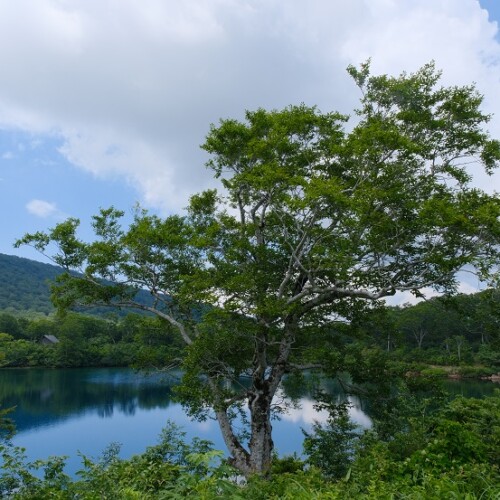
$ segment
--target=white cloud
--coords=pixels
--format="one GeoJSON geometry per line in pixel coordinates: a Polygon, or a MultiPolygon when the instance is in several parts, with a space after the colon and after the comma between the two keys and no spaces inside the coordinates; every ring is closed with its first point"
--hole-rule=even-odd
{"type": "MultiPolygon", "coordinates": [[[[324,424],[328,423],[329,413],[327,410],[318,410],[315,406],[317,402],[307,397],[303,397],[297,402],[297,407],[289,409],[280,416],[284,420],[299,425],[311,426],[315,423],[324,424]]],[[[371,420],[364,411],[360,407],[359,399],[350,395],[347,399],[350,405],[348,409],[348,413],[352,421],[364,428],[371,427],[371,420]]]]}
{"type": "Polygon", "coordinates": [[[12,151],[7,151],[2,154],[2,159],[7,160],[13,159],[14,157],[14,155],[12,151]]]}
{"type": "Polygon", "coordinates": [[[424,300],[427,300],[433,297],[440,295],[437,291],[429,287],[426,287],[420,290],[420,292],[424,297],[417,297],[411,291],[398,292],[393,296],[384,299],[387,305],[394,306],[400,306],[404,304],[409,304],[414,305],[424,300]]]}
{"type": "MultiPolygon", "coordinates": [[[[187,0],[183,2],[163,0],[0,0],[0,63],[5,69],[0,84],[0,127],[19,127],[33,133],[57,133],[64,139],[63,154],[76,165],[100,177],[123,177],[136,188],[144,203],[168,211],[185,206],[189,195],[212,184],[211,174],[202,167],[206,158],[199,148],[211,122],[223,117],[241,117],[245,108],[279,108],[292,103],[318,104],[322,110],[350,111],[360,97],[344,71],[348,63],[359,63],[371,56],[374,72],[412,71],[433,58],[444,71],[445,84],[475,82],[486,97],[486,110],[498,113],[491,130],[500,137],[500,103],[496,98],[500,81],[500,46],[495,37],[497,26],[475,0],[310,0],[306,9],[300,0],[187,0]]],[[[499,189],[500,181],[481,177],[481,186],[499,189]]]]}
{"type": "Polygon", "coordinates": [[[26,208],[30,214],[43,218],[46,218],[59,215],[60,213],[55,203],[48,202],[43,200],[34,199],[26,204],[26,208]]]}

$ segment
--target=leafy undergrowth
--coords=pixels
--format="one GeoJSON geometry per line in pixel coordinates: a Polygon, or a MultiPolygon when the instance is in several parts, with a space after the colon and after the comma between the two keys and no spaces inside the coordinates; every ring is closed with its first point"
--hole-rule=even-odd
{"type": "Polygon", "coordinates": [[[112,444],[96,462],[82,456],[82,466],[77,479],[71,479],[64,472],[65,457],[53,457],[45,461],[26,463],[23,449],[14,447],[7,437],[0,446],[3,462],[0,472],[0,497],[10,499],[96,499],[131,500],[199,498],[251,499],[342,499],[347,498],[372,499],[500,499],[500,391],[493,396],[482,399],[456,398],[432,416],[417,415],[408,419],[405,428],[396,432],[388,439],[382,439],[375,430],[355,435],[352,426],[336,414],[325,427],[316,426],[313,434],[306,436],[308,457],[304,460],[290,457],[275,460],[270,479],[255,477],[245,480],[227,464],[221,452],[212,449],[210,443],[198,439],[187,445],[182,430],[170,423],[162,433],[158,444],[147,449],[144,453],[125,460],[118,457],[119,447],[112,444]],[[327,453],[333,445],[339,451],[327,453]]]}

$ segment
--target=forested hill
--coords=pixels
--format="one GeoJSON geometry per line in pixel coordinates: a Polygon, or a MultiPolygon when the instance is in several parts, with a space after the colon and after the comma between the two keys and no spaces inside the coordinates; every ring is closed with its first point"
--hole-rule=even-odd
{"type": "MultiPolygon", "coordinates": [[[[50,299],[50,283],[64,270],[57,266],[19,257],[7,255],[0,253],[0,311],[16,315],[24,315],[28,313],[38,313],[49,314],[55,311],[50,299]]],[[[128,311],[101,307],[85,308],[86,314],[99,315],[105,315],[111,312],[120,316],[126,315],[128,311]]],[[[136,297],[137,301],[143,304],[151,304],[152,300],[149,294],[141,290],[136,297]]]]}
{"type": "Polygon", "coordinates": [[[50,300],[50,281],[54,280],[57,275],[61,273],[61,268],[56,266],[10,255],[0,254],[0,309],[7,312],[20,313],[31,311],[46,313],[52,312],[54,308],[50,300]]]}

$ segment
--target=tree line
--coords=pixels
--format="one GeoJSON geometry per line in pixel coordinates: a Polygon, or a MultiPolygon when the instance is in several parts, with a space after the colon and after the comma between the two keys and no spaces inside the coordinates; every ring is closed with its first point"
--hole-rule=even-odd
{"type": "Polygon", "coordinates": [[[61,317],[33,318],[17,317],[7,313],[0,313],[0,366],[11,367],[45,366],[50,367],[87,367],[110,366],[162,367],[171,363],[182,355],[182,345],[175,333],[158,319],[135,314],[130,314],[122,318],[115,317],[106,319],[79,313],[69,313],[61,317]],[[41,342],[48,335],[56,337],[57,343],[45,345],[41,342]]]}
{"type": "Polygon", "coordinates": [[[473,294],[437,297],[412,305],[407,304],[399,307],[384,307],[364,315],[351,326],[361,338],[375,342],[380,348],[385,350],[395,358],[408,361],[423,361],[429,364],[443,365],[482,364],[495,369],[500,369],[500,292],[493,288],[473,294]]]}
{"type": "MultiPolygon", "coordinates": [[[[159,318],[131,313],[121,317],[109,312],[107,316],[98,316],[75,312],[60,316],[17,316],[3,311],[0,315],[0,341],[2,346],[3,366],[50,366],[61,367],[84,366],[162,366],[170,364],[184,355],[185,347],[170,324],[159,318]],[[45,335],[55,336],[59,342],[50,346],[41,345],[45,335]]],[[[348,325],[339,325],[336,330],[350,343],[360,342],[367,346],[375,346],[386,351],[395,359],[411,362],[423,361],[438,365],[483,365],[494,370],[500,368],[500,293],[493,288],[469,295],[462,294],[451,297],[436,297],[413,305],[407,304],[397,307],[385,306],[364,314],[348,325]]]]}

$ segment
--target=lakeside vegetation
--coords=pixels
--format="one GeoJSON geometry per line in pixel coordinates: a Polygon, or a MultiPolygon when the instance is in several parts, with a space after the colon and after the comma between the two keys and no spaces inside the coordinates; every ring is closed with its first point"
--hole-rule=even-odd
{"type": "MultiPolygon", "coordinates": [[[[366,498],[467,498],[497,499],[500,494],[499,450],[500,446],[500,393],[480,400],[459,398],[449,401],[440,391],[432,392],[438,378],[450,375],[449,371],[463,377],[479,378],[500,372],[499,293],[491,289],[477,294],[431,299],[412,306],[380,308],[365,314],[349,324],[338,325],[336,333],[348,349],[339,349],[359,386],[349,388],[354,394],[358,388],[374,400],[373,429],[362,432],[349,420],[345,406],[328,404],[332,416],[325,426],[318,425],[305,437],[303,457],[274,457],[270,478],[264,480],[256,476],[244,482],[233,482],[238,473],[225,461],[223,453],[212,449],[208,442],[185,443],[182,431],[174,426],[166,428],[158,444],[129,459],[119,459],[118,448],[109,447],[98,460],[83,457],[78,479],[69,477],[64,472],[64,456],[30,463],[9,439],[3,439],[0,448],[4,463],[0,473],[1,494],[12,499],[52,498],[75,499],[111,498],[115,499],[198,498],[301,498],[305,499],[366,498]],[[398,395],[392,394],[388,382],[398,389],[398,395]]],[[[0,311],[0,358],[3,367],[52,367],[115,366],[162,367],[182,359],[186,350],[175,332],[164,320],[142,314],[105,315],[70,312],[60,315],[13,314],[0,311]],[[55,335],[60,342],[53,345],[41,345],[44,335],[55,335]]],[[[4,409],[0,414],[1,427],[13,431],[8,414],[4,409]]]]}
{"type": "MultiPolygon", "coordinates": [[[[407,304],[401,307],[384,307],[368,313],[348,325],[339,325],[335,332],[348,343],[383,350],[392,361],[406,364],[408,370],[427,375],[480,378],[500,373],[500,292],[491,289],[475,294],[433,299],[414,305],[407,304]]],[[[0,313],[0,367],[87,367],[110,366],[156,367],[167,366],[182,359],[185,348],[172,326],[160,318],[131,313],[119,316],[113,313],[94,315],[72,312],[59,316],[54,313],[48,316],[30,313],[13,315],[10,307],[0,313]],[[58,343],[51,345],[41,344],[46,335],[56,336],[58,343]]]]}
{"type": "MultiPolygon", "coordinates": [[[[84,311],[58,316],[51,300],[50,285],[63,270],[59,267],[22,258],[0,254],[0,268],[3,292],[0,296],[0,367],[36,367],[128,366],[159,367],[181,357],[184,346],[173,328],[166,322],[139,312],[134,314],[111,308],[88,308],[84,311]],[[52,335],[58,338],[59,344],[46,346],[39,343],[44,335],[52,335]]],[[[360,342],[387,351],[394,360],[408,363],[408,368],[428,374],[470,377],[490,376],[500,371],[500,292],[494,288],[474,294],[431,299],[415,305],[406,304],[400,307],[386,307],[364,314],[347,328],[344,324],[340,329],[350,342],[360,342]]]]}
{"type": "MultiPolygon", "coordinates": [[[[212,449],[208,442],[186,443],[182,430],[172,424],[165,429],[158,444],[129,459],[118,458],[118,448],[112,446],[98,459],[84,457],[77,478],[68,477],[64,471],[64,456],[30,463],[7,437],[15,429],[7,411],[0,407],[0,425],[4,430],[0,450],[3,462],[0,472],[0,495],[18,500],[38,498],[81,499],[107,498],[120,499],[195,498],[299,499],[372,498],[469,498],[496,499],[500,494],[499,450],[500,446],[500,393],[482,400],[458,398],[447,403],[428,392],[436,383],[436,377],[449,376],[450,365],[458,376],[478,378],[500,372],[499,292],[491,289],[477,294],[431,299],[412,306],[381,308],[364,315],[349,325],[340,325],[337,333],[351,346],[352,371],[377,373],[375,380],[382,383],[387,376],[399,387],[400,396],[388,398],[387,387],[372,387],[372,395],[380,401],[373,415],[374,427],[362,433],[347,417],[346,407],[330,406],[332,416],[326,425],[318,425],[305,437],[303,457],[275,457],[270,479],[264,480],[256,476],[244,482],[233,482],[238,473],[227,464],[222,453],[212,449]],[[408,386],[408,371],[420,375],[408,386]],[[419,393],[427,393],[428,397],[420,400],[419,393]]],[[[163,367],[183,357],[184,347],[173,329],[160,319],[140,314],[118,315],[99,311],[91,315],[78,312],[39,314],[32,310],[12,314],[13,308],[9,305],[0,314],[0,357],[2,367],[56,367],[113,366],[163,367]],[[55,335],[60,342],[54,345],[41,345],[43,335],[55,335]]],[[[25,284],[19,283],[20,296],[25,286],[50,296],[46,276],[34,273],[25,284]]],[[[42,265],[52,273],[56,266],[42,265]]],[[[17,265],[20,260],[10,259],[10,265],[17,265]]]]}
{"type": "MultiPolygon", "coordinates": [[[[30,463],[25,459],[23,450],[12,445],[8,438],[0,442],[0,450],[4,463],[0,471],[0,496],[14,500],[55,498],[62,500],[106,498],[117,500],[194,498],[207,499],[340,499],[349,498],[372,499],[446,499],[459,498],[493,500],[500,496],[500,394],[481,399],[459,397],[433,411],[428,400],[418,402],[406,393],[393,401],[392,419],[375,419],[372,430],[360,432],[346,420],[342,408],[337,407],[337,417],[305,437],[305,457],[275,457],[270,475],[266,478],[256,475],[244,481],[226,461],[223,453],[212,449],[210,442],[195,440],[189,445],[182,430],[170,423],[163,431],[157,445],[148,447],[145,452],[128,459],[119,459],[117,445],[110,445],[97,460],[82,456],[82,466],[75,480],[64,473],[64,457],[55,457],[30,463]]],[[[4,412],[0,412],[4,427],[8,425],[4,412]]]]}
{"type": "MultiPolygon", "coordinates": [[[[0,367],[84,367],[113,366],[160,367],[182,358],[184,346],[174,328],[166,321],[140,312],[130,313],[112,308],[87,308],[83,311],[58,315],[50,300],[50,285],[63,270],[59,267],[22,258],[0,254],[0,268],[2,279],[2,289],[11,291],[0,296],[0,367]],[[44,335],[53,335],[60,341],[54,345],[41,345],[44,335]]],[[[474,294],[432,298],[415,305],[406,304],[399,307],[382,307],[359,316],[349,325],[340,325],[337,329],[349,343],[357,343],[385,350],[393,361],[406,363],[408,369],[425,375],[456,376],[477,378],[490,376],[500,372],[500,291],[493,288],[474,294]]]]}
{"type": "Polygon", "coordinates": [[[110,206],[92,217],[93,242],[80,239],[78,218],[70,218],[47,231],[24,235],[15,245],[31,245],[64,270],[52,286],[52,300],[59,313],[51,318],[17,319],[5,314],[1,362],[6,366],[102,366],[127,356],[127,364],[153,366],[176,362],[184,374],[175,394],[191,416],[203,421],[213,411],[229,454],[226,459],[199,440],[191,447],[178,438],[179,429],[167,429],[160,445],[131,460],[119,460],[114,449],[107,450],[100,463],[85,459],[80,482],[63,475],[63,457],[45,463],[44,480],[35,479],[10,441],[3,445],[6,493],[15,497],[93,498],[183,498],[187,496],[251,498],[494,498],[498,497],[499,395],[478,400],[458,398],[450,402],[432,393],[434,381],[456,367],[456,376],[487,376],[499,372],[498,265],[500,258],[500,199],[474,187],[472,172],[477,167],[489,174],[500,164],[500,141],[492,140],[484,127],[491,118],[480,110],[482,99],[473,86],[443,87],[433,63],[411,74],[373,76],[368,63],[347,69],[362,97],[352,117],[303,105],[276,110],[246,111],[244,121],[226,119],[212,126],[202,148],[211,155],[207,164],[222,187],[193,195],[185,212],[163,218],[136,207],[131,224],[123,225],[124,212],[110,206]],[[306,460],[275,458],[272,421],[285,408],[276,400],[281,384],[290,377],[300,381],[306,371],[333,377],[344,371],[351,376],[349,391],[364,390],[372,404],[373,429],[362,433],[349,421],[346,408],[318,390],[316,402],[330,412],[330,421],[305,437],[306,460]],[[384,308],[384,300],[404,291],[419,297],[430,288],[443,296],[410,307],[384,308]],[[457,273],[467,269],[492,288],[473,296],[457,295],[457,273]],[[94,318],[68,312],[94,306],[142,311],[144,316],[94,318]],[[39,345],[48,330],[59,339],[48,346],[39,345]],[[137,294],[150,294],[146,302],[137,294]]]}
{"type": "Polygon", "coordinates": [[[66,367],[70,368],[83,367],[116,366],[163,367],[181,359],[183,347],[176,335],[167,329],[159,319],[131,314],[121,319],[107,319],[75,313],[69,313],[62,317],[37,318],[31,319],[16,317],[6,313],[0,313],[0,367],[66,367]],[[46,335],[56,336],[58,343],[46,345],[41,342],[46,335]]]}

